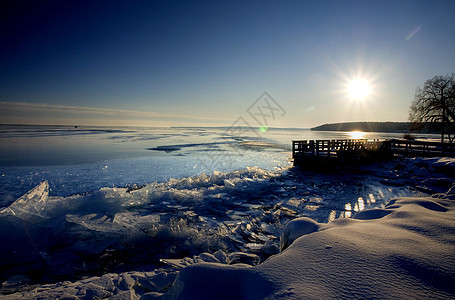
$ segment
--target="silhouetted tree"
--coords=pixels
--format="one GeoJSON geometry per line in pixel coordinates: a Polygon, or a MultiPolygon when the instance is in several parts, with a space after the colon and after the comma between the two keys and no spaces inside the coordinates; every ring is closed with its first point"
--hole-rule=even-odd
{"type": "Polygon", "coordinates": [[[413,124],[414,129],[425,126],[430,126],[437,129],[441,134],[441,142],[444,142],[445,134],[450,142],[452,142],[452,138],[455,138],[453,134],[455,131],[455,73],[442,76],[436,76],[426,81],[422,87],[417,88],[414,100],[411,104],[410,109],[409,119],[413,124]]]}

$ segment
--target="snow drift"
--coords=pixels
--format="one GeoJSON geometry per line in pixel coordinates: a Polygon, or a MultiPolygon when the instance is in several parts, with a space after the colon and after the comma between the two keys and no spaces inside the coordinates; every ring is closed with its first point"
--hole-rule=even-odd
{"type": "MultiPolygon", "coordinates": [[[[338,219],[327,224],[320,224],[320,229],[316,232],[306,234],[297,239],[282,253],[272,257],[260,265],[253,267],[210,264],[199,264],[187,267],[180,272],[166,299],[296,299],[371,298],[391,299],[396,298],[436,298],[447,299],[455,296],[455,210],[455,195],[447,195],[441,198],[399,198],[390,202],[384,210],[370,210],[360,213],[357,219],[338,219]]],[[[291,230],[299,231],[298,225],[291,230]]],[[[309,225],[303,222],[304,229],[309,225]]]]}

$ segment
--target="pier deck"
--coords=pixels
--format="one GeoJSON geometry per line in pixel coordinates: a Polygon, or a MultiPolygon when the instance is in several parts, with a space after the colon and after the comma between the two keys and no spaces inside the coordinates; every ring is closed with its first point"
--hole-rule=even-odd
{"type": "Polygon", "coordinates": [[[346,163],[365,162],[383,159],[392,158],[396,155],[428,157],[455,157],[455,144],[447,143],[420,141],[396,140],[370,140],[358,139],[356,140],[308,140],[292,141],[292,153],[294,161],[294,165],[306,165],[310,166],[315,165],[336,163],[346,163]]]}

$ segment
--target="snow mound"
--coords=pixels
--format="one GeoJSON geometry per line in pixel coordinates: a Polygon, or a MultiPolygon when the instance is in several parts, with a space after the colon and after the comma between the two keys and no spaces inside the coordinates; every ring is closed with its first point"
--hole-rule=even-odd
{"type": "Polygon", "coordinates": [[[436,170],[443,172],[451,176],[451,177],[455,177],[455,160],[454,158],[444,157],[445,158],[440,158],[433,162],[432,167],[436,170]]]}
{"type": "MultiPolygon", "coordinates": [[[[318,299],[341,298],[435,298],[446,299],[455,297],[455,229],[455,204],[453,200],[427,197],[419,198],[399,198],[390,202],[386,209],[365,211],[356,219],[347,219],[341,218],[322,226],[317,232],[299,237],[281,254],[273,256],[260,265],[252,267],[238,266],[224,266],[209,263],[191,265],[180,272],[173,287],[166,295],[165,299],[216,299],[244,298],[251,299],[318,299]]],[[[315,224],[307,220],[302,220],[288,225],[296,228],[310,227],[317,228],[315,224]]]]}
{"type": "Polygon", "coordinates": [[[295,240],[301,236],[315,232],[319,230],[319,224],[313,220],[309,218],[305,217],[300,217],[302,218],[297,218],[289,222],[285,227],[281,236],[280,243],[280,250],[282,251],[292,244],[295,240]]]}
{"type": "Polygon", "coordinates": [[[353,217],[354,219],[363,220],[369,220],[381,218],[393,212],[393,210],[387,209],[371,209],[369,210],[363,211],[357,214],[353,217]]]}

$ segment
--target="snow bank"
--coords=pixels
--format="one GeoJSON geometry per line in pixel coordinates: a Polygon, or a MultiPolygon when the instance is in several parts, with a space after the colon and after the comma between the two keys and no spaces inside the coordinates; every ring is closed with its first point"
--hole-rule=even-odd
{"type": "MultiPolygon", "coordinates": [[[[200,264],[188,267],[181,271],[173,287],[165,298],[198,299],[261,299],[265,298],[279,299],[380,298],[451,298],[455,296],[455,206],[454,196],[447,196],[442,199],[428,197],[422,198],[399,198],[390,202],[386,209],[361,212],[362,219],[338,219],[325,225],[321,224],[319,231],[300,237],[282,253],[272,257],[256,267],[225,267],[209,264],[200,264]]],[[[307,227],[309,223],[304,223],[303,228],[307,227]]]]}

